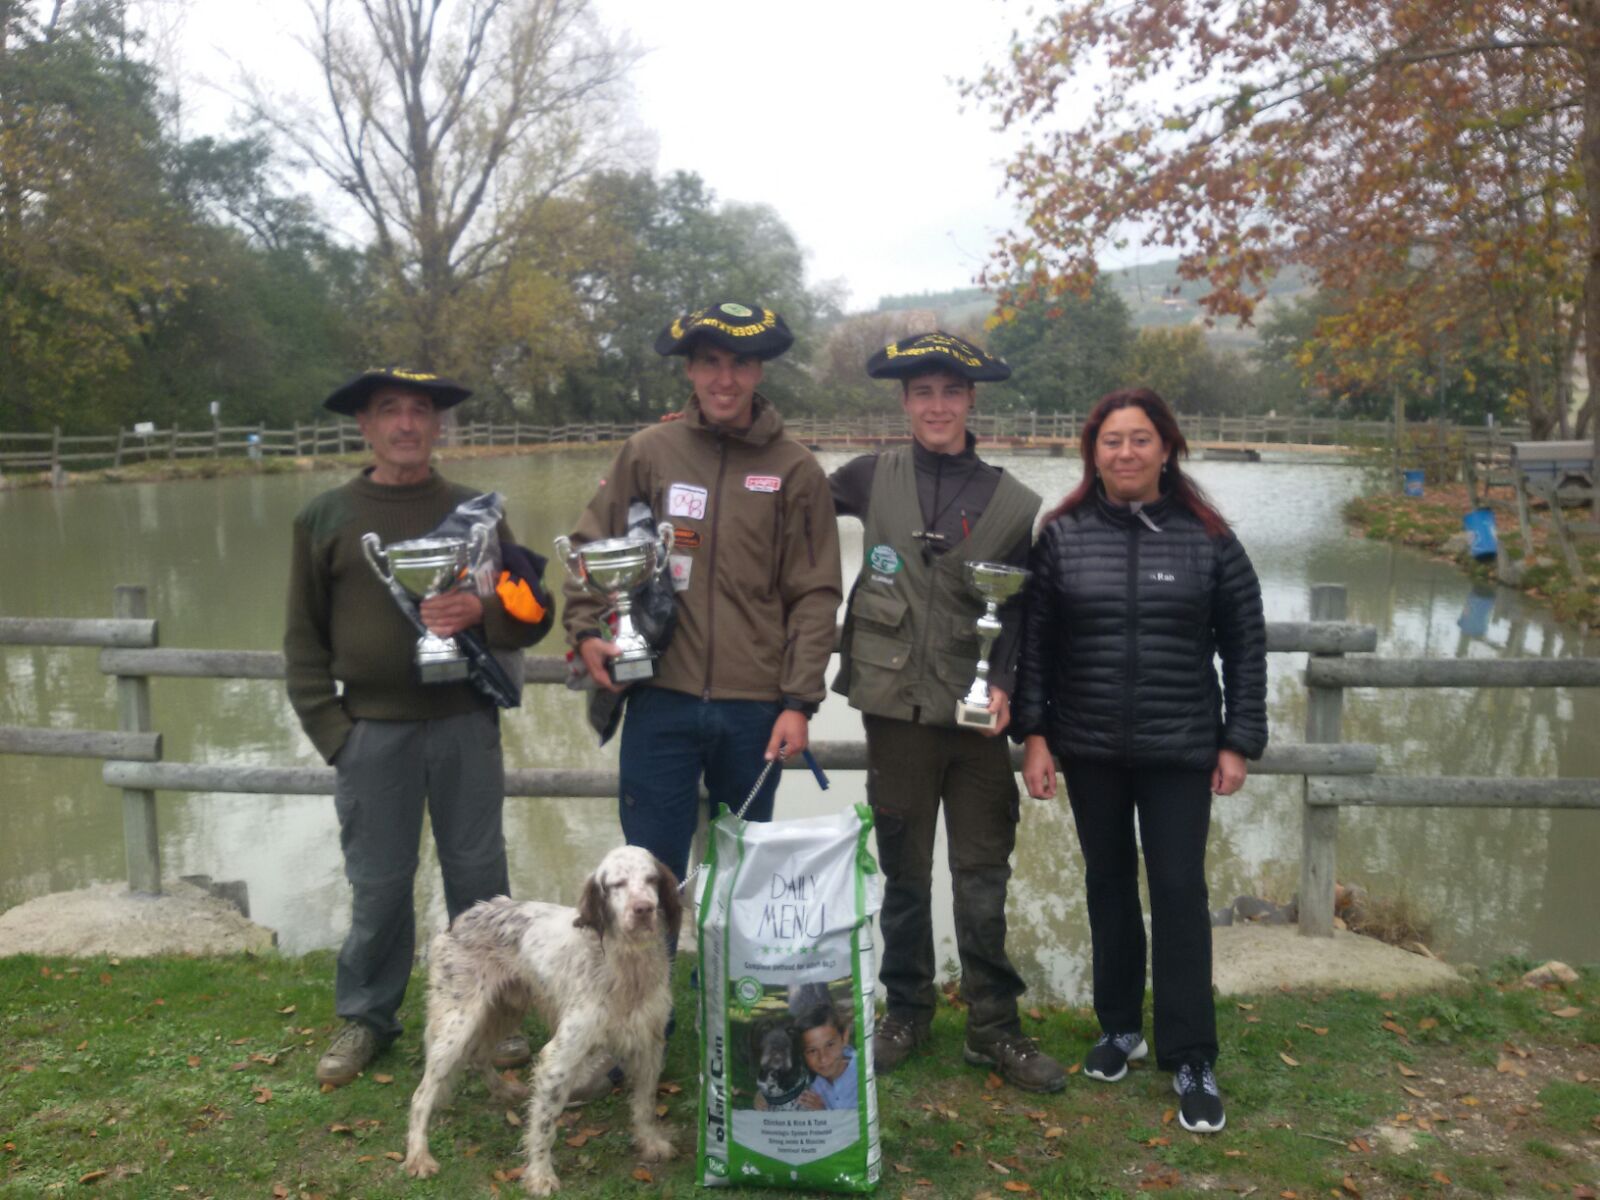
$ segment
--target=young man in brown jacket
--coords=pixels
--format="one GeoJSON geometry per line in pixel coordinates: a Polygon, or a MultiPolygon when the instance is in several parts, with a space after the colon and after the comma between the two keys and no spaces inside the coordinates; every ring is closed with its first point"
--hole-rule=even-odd
{"type": "MultiPolygon", "coordinates": [[[[834,646],[841,582],[837,527],[827,479],[810,452],[783,431],[781,416],[758,391],[765,363],[786,351],[794,340],[780,316],[769,309],[729,302],[697,310],[674,321],[656,340],[658,353],[684,356],[692,394],[680,418],[642,431],[626,442],[572,534],[573,546],[625,533],[632,504],[646,504],[656,520],[676,527],[670,564],[677,624],[653,679],[636,683],[628,694],[620,757],[620,820],[627,843],[647,848],[682,879],[698,819],[700,782],[703,776],[712,805],[742,806],[767,761],[805,750],[810,716],[824,697],[826,667],[834,646]]],[[[618,650],[601,624],[601,599],[568,579],[564,620],[569,637],[597,686],[618,691],[605,666],[618,650]]],[[[770,820],[779,773],[774,770],[744,815],[747,819],[770,820]]]]}

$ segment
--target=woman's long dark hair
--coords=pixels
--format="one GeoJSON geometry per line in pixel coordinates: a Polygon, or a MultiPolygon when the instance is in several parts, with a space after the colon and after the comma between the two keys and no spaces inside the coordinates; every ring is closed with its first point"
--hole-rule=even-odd
{"type": "Polygon", "coordinates": [[[1228,524],[1197,483],[1183,473],[1179,460],[1188,456],[1187,442],[1167,404],[1156,392],[1145,388],[1128,388],[1110,392],[1098,401],[1084,424],[1080,440],[1080,451],[1084,467],[1082,480],[1045,519],[1044,525],[1074,511],[1092,499],[1099,481],[1094,460],[1099,431],[1112,412],[1136,406],[1149,418],[1166,450],[1165,470],[1161,478],[1162,494],[1171,496],[1198,518],[1210,536],[1221,536],[1229,531],[1228,524]]]}

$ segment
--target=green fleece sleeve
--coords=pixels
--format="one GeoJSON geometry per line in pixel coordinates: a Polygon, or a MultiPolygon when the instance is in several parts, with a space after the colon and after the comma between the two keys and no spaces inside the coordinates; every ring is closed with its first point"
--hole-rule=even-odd
{"type": "Polygon", "coordinates": [[[354,726],[344,709],[331,671],[332,651],[329,627],[330,594],[328,572],[328,545],[315,546],[310,528],[302,518],[295,522],[290,569],[284,649],[288,695],[306,733],[325,761],[332,762],[354,726]]]}

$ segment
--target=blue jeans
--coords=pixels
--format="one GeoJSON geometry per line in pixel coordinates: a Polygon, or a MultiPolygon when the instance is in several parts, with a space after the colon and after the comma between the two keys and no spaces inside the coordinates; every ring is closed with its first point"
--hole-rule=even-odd
{"type": "MultiPolygon", "coordinates": [[[[720,804],[738,811],[765,765],[764,753],[782,706],[779,701],[703,700],[697,696],[657,687],[640,687],[630,693],[621,734],[619,816],[626,843],[648,849],[682,881],[699,815],[701,777],[705,782],[714,816],[720,804]]],[[[745,814],[746,820],[769,821],[782,768],[775,767],[745,814]]]]}

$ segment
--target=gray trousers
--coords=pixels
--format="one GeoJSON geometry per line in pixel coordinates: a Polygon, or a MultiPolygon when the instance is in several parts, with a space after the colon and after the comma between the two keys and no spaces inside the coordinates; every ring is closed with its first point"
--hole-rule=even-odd
{"type": "Polygon", "coordinates": [[[510,892],[503,829],[504,774],[497,712],[490,710],[421,721],[358,720],[334,763],[337,775],[335,797],[346,876],[353,890],[351,927],[336,962],[336,1012],[342,1019],[363,1021],[386,1043],[402,1032],[397,1016],[412,970],[415,944],[414,887],[425,806],[431,821],[450,920],[479,900],[510,892]]]}
{"type": "Polygon", "coordinates": [[[1017,1000],[1026,986],[1006,955],[1006,897],[1019,812],[1019,795],[1004,738],[864,714],[868,763],[868,800],[873,810],[878,849],[887,884],[880,918],[884,942],[880,972],[891,1015],[924,1026],[931,1021],[937,1001],[931,903],[932,865],[938,811],[943,802],[953,893],[954,922],[969,1034],[990,1035],[1019,1031],[1017,1000]]]}

